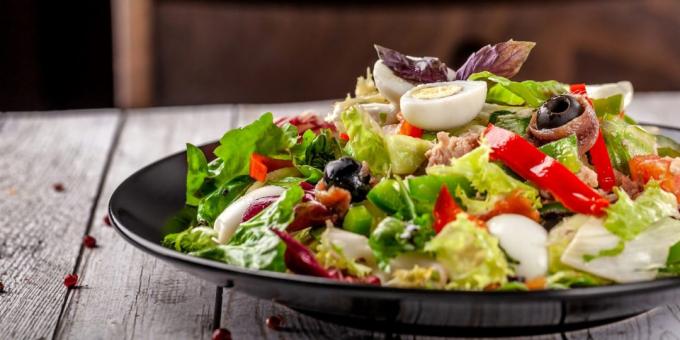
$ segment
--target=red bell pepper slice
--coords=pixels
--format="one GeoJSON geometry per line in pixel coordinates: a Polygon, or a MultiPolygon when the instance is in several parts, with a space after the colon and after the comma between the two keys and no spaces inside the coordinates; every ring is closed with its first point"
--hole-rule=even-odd
{"type": "MultiPolygon", "coordinates": [[[[598,136],[594,145],[590,150],[591,161],[595,168],[598,178],[598,186],[605,191],[611,191],[615,183],[615,176],[608,151],[601,131],[598,131],[598,136]]],[[[586,85],[582,83],[580,84],[572,84],[570,87],[570,91],[575,94],[585,95],[588,101],[592,106],[592,100],[587,96],[586,85]]],[[[621,117],[623,117],[623,113],[621,113],[621,117]]]]}
{"type": "Polygon", "coordinates": [[[264,181],[268,172],[287,167],[293,167],[292,161],[288,160],[283,160],[271,158],[266,156],[255,153],[252,153],[250,160],[249,173],[250,177],[258,181],[264,181]]]}
{"type": "Polygon", "coordinates": [[[570,92],[574,94],[580,94],[585,95],[587,94],[586,89],[586,85],[583,83],[579,83],[577,84],[571,84],[570,87],[570,92]]]}
{"type": "Polygon", "coordinates": [[[267,173],[268,173],[268,169],[264,162],[264,156],[254,153],[253,153],[250,160],[249,173],[250,177],[258,181],[265,181],[267,173]]]}
{"type": "Polygon", "coordinates": [[[564,166],[538,149],[520,136],[510,131],[489,124],[484,134],[485,141],[492,149],[491,158],[502,162],[520,176],[534,183],[541,188],[548,191],[567,208],[578,213],[597,215],[602,215],[605,208],[609,206],[609,201],[583,182],[564,166]]]}
{"type": "MultiPolygon", "coordinates": [[[[437,234],[449,223],[456,220],[458,214],[464,212],[464,211],[456,202],[451,195],[446,185],[442,185],[442,187],[436,201],[433,213],[435,220],[433,226],[437,234]]],[[[471,221],[475,223],[481,228],[485,228],[485,222],[477,217],[468,214],[467,218],[471,221]]]]}
{"type": "Polygon", "coordinates": [[[407,121],[403,120],[400,126],[399,134],[413,137],[418,138],[422,137],[424,130],[410,124],[407,121]]]}
{"type": "Polygon", "coordinates": [[[435,220],[434,225],[435,232],[438,233],[443,229],[446,224],[455,220],[458,213],[463,212],[451,195],[446,185],[442,185],[435,204],[433,215],[435,220]]]}
{"type": "Polygon", "coordinates": [[[596,141],[592,148],[589,150],[591,161],[595,168],[597,174],[599,187],[607,192],[611,191],[615,184],[615,175],[609,154],[601,131],[599,131],[596,141]]]}

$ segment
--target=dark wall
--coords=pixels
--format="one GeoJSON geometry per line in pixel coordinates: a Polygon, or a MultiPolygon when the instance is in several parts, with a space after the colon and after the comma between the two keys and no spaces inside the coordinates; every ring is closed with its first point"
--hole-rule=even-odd
{"type": "Polygon", "coordinates": [[[113,101],[112,54],[110,6],[109,1],[50,1],[28,0],[0,0],[0,111],[21,110],[37,110],[100,107],[112,107],[113,101]]]}
{"type": "Polygon", "coordinates": [[[354,81],[377,58],[371,44],[377,43],[415,55],[439,56],[453,66],[460,65],[470,52],[487,43],[513,39],[537,41],[537,45],[518,79],[554,79],[566,82],[604,82],[628,79],[641,91],[680,90],[680,0],[488,1],[412,2],[397,4],[388,1],[313,4],[169,0],[158,0],[155,9],[154,25],[155,57],[155,103],[161,105],[236,102],[290,101],[341,97],[353,88],[354,81]]]}
{"type": "MultiPolygon", "coordinates": [[[[518,79],[554,79],[566,82],[604,82],[629,79],[639,91],[680,90],[680,0],[467,1],[403,2],[396,5],[389,1],[368,2],[356,1],[309,4],[305,2],[186,0],[151,0],[152,9],[148,24],[152,28],[151,49],[153,94],[150,102],[155,106],[241,102],[273,102],[337,98],[352,90],[354,82],[376,58],[371,44],[378,43],[412,54],[438,56],[455,67],[481,45],[511,38],[534,41],[538,43],[518,79]]],[[[103,0],[76,1],[0,0],[0,111],[19,110],[38,110],[113,106],[111,3],[103,0]]]]}

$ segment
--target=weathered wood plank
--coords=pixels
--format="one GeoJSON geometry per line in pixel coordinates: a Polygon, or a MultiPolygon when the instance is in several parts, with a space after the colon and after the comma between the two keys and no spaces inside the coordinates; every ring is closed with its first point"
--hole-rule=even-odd
{"type": "Polygon", "coordinates": [[[6,293],[0,295],[0,339],[34,339],[52,337],[67,291],[63,284],[64,275],[73,271],[109,151],[119,117],[118,110],[103,110],[99,112],[88,111],[68,113],[32,114],[0,114],[0,279],[4,284],[6,293]],[[65,190],[59,192],[52,186],[60,182],[65,190]]]}
{"type": "Polygon", "coordinates": [[[232,289],[224,289],[221,327],[228,329],[234,339],[277,339],[281,338],[302,339],[322,339],[375,338],[380,339],[386,337],[383,333],[346,327],[318,320],[267,300],[263,300],[252,297],[232,289]],[[274,330],[267,327],[266,319],[271,316],[277,316],[283,319],[283,327],[279,330],[274,330]]]}
{"type": "Polygon", "coordinates": [[[212,330],[216,293],[215,286],[189,275],[134,248],[117,235],[112,228],[104,226],[102,218],[106,213],[109,197],[118,184],[134,171],[159,158],[184,149],[184,142],[202,143],[217,139],[233,125],[235,106],[215,106],[196,108],[173,108],[132,111],[127,117],[118,145],[114,152],[111,170],[107,176],[103,191],[90,232],[98,241],[99,247],[87,250],[78,270],[87,289],[76,290],[68,300],[63,319],[56,334],[58,338],[79,338],[85,335],[91,339],[207,339],[212,330]]]}
{"type": "Polygon", "coordinates": [[[570,332],[566,334],[566,338],[571,339],[615,339],[619,340],[638,339],[680,339],[680,306],[676,305],[660,307],[636,317],[611,324],[578,331],[570,332]]]}

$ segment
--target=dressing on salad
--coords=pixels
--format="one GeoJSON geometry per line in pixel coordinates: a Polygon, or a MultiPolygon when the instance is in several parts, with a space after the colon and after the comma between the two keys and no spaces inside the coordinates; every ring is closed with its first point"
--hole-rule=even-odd
{"type": "Polygon", "coordinates": [[[325,119],[309,113],[275,120],[270,112],[248,125],[225,133],[213,156],[187,144],[186,207],[174,222],[186,230],[166,235],[162,245],[188,254],[247,268],[307,275],[345,282],[407,288],[503,291],[559,289],[641,281],[680,274],[680,150],[679,144],[638,125],[624,113],[634,94],[630,82],[593,85],[567,84],[556,81],[513,80],[536,44],[512,40],[483,47],[455,70],[435,57],[413,57],[376,44],[378,60],[357,82],[355,93],[336,103],[325,119]]]}

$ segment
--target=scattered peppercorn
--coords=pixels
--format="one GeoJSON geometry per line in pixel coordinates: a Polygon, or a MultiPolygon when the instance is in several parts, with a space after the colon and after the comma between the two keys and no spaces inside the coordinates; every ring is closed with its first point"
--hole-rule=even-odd
{"type": "Polygon", "coordinates": [[[67,287],[69,288],[73,288],[77,285],[78,281],[78,275],[76,274],[67,274],[64,278],[63,284],[67,287]]]}
{"type": "Polygon", "coordinates": [[[63,192],[65,189],[64,185],[62,183],[58,182],[53,184],[53,189],[57,192],[63,192]]]}
{"type": "Polygon", "coordinates": [[[108,214],[104,216],[103,221],[106,226],[111,226],[111,222],[108,214]]]}
{"type": "Polygon", "coordinates": [[[280,316],[274,315],[269,317],[266,320],[266,326],[271,329],[274,330],[279,330],[283,324],[283,320],[280,316]]]}
{"type": "Polygon", "coordinates": [[[230,340],[232,339],[231,334],[227,329],[221,328],[217,329],[216,328],[212,334],[211,340],[230,340]]]}
{"type": "Polygon", "coordinates": [[[4,293],[5,292],[4,289],[4,285],[1,281],[0,284],[0,294],[4,293]]]}
{"type": "Polygon", "coordinates": [[[96,243],[96,239],[93,237],[89,235],[87,235],[83,237],[83,245],[88,248],[95,248],[97,244],[96,243]]]}

